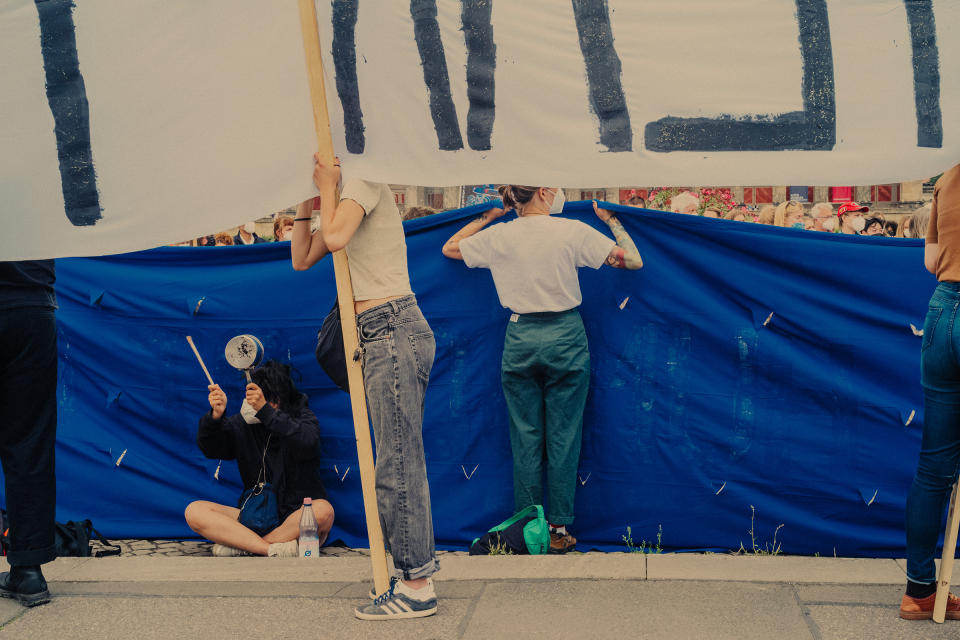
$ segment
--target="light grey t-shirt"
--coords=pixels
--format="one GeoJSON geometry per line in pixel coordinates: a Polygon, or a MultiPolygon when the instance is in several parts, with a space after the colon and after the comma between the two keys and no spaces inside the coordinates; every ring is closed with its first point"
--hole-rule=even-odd
{"type": "Polygon", "coordinates": [[[538,215],[518,218],[509,222],[496,224],[460,241],[459,246],[466,267],[490,269],[501,304],[516,313],[549,312],[563,311],[579,306],[582,300],[577,273],[577,267],[600,268],[615,245],[615,241],[582,222],[553,216],[538,215]]]}
{"type": "Polygon", "coordinates": [[[387,185],[353,178],[345,181],[341,193],[341,200],[352,200],[361,206],[366,215],[346,247],[355,301],[359,301],[412,294],[407,267],[407,253],[402,221],[391,191],[387,185]]]}

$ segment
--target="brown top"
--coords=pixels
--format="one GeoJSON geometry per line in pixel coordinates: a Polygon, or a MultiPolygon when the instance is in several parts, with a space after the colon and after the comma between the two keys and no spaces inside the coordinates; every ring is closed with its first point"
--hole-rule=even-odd
{"type": "Polygon", "coordinates": [[[945,172],[935,184],[934,193],[926,242],[939,244],[939,251],[935,272],[938,281],[960,282],[960,164],[945,172]]]}

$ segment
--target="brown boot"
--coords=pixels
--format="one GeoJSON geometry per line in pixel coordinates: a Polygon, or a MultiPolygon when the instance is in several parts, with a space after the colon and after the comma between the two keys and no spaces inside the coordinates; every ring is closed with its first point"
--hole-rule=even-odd
{"type": "MultiPolygon", "coordinates": [[[[903,596],[899,613],[900,617],[907,620],[925,620],[932,619],[934,606],[936,597],[935,593],[923,598],[916,598],[905,595],[903,596]]],[[[960,620],[960,600],[953,594],[949,592],[945,618],[948,620],[960,620]]]]}
{"type": "Polygon", "coordinates": [[[550,531],[550,545],[549,554],[563,554],[575,549],[576,539],[568,533],[564,534],[554,531],[550,531]]]}

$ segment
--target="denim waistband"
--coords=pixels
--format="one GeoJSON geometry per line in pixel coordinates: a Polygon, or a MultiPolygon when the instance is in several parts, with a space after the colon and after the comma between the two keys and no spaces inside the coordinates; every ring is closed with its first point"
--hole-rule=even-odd
{"type": "Polygon", "coordinates": [[[357,315],[356,321],[360,323],[379,316],[387,314],[398,314],[403,310],[417,305],[416,295],[411,294],[384,303],[370,308],[357,315]]]}
{"type": "Polygon", "coordinates": [[[937,286],[932,295],[929,302],[929,306],[956,306],[960,301],[960,283],[956,282],[940,282],[937,286]]]}

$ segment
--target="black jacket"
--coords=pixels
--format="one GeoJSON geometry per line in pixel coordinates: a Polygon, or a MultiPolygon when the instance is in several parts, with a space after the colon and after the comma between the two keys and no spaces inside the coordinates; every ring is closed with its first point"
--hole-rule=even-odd
{"type": "Polygon", "coordinates": [[[35,260],[29,261],[0,262],[0,309],[9,309],[23,307],[43,307],[53,309],[57,306],[54,286],[55,280],[55,265],[54,260],[35,260]]]}
{"type": "Polygon", "coordinates": [[[319,476],[319,429],[317,417],[307,406],[307,396],[301,395],[299,416],[293,417],[266,404],[255,414],[262,424],[248,424],[239,413],[214,420],[210,411],[200,419],[197,439],[200,450],[208,459],[237,460],[239,472],[245,489],[255,485],[261,470],[261,464],[268,435],[272,434],[266,457],[266,478],[276,489],[281,520],[301,506],[304,497],[326,498],[327,494],[319,476]]]}
{"type": "MultiPolygon", "coordinates": [[[[253,241],[251,244],[264,243],[269,242],[255,233],[251,233],[253,241]]],[[[234,236],[234,245],[244,245],[239,232],[234,236]]]]}

